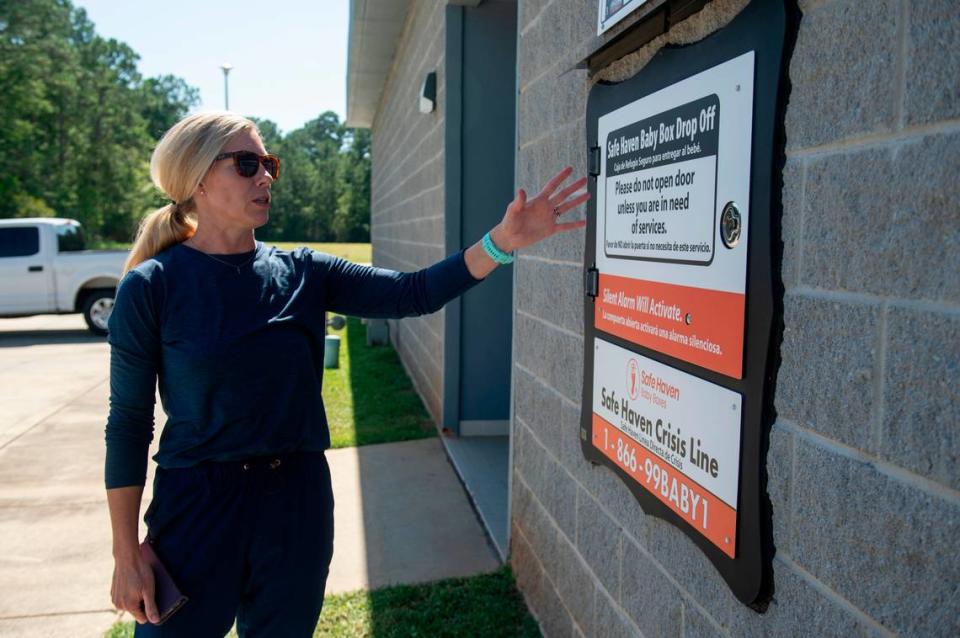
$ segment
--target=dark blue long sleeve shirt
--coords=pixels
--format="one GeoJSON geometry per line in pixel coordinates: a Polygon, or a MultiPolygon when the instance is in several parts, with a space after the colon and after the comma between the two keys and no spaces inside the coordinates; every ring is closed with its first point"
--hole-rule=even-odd
{"type": "Polygon", "coordinates": [[[111,406],[106,427],[105,477],[107,489],[145,483],[148,449],[153,436],[156,383],[166,418],[156,457],[159,467],[188,467],[206,461],[226,461],[294,451],[317,451],[329,448],[330,440],[321,394],[326,311],[364,317],[403,317],[433,313],[478,282],[468,271],[462,251],[415,273],[402,273],[352,263],[304,248],[288,252],[258,243],[254,252],[213,257],[178,243],[132,269],[120,283],[109,322],[111,406]]]}

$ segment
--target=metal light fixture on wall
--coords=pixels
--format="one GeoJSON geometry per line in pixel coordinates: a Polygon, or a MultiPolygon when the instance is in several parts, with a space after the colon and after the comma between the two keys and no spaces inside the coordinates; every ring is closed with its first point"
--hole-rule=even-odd
{"type": "Polygon", "coordinates": [[[435,108],[436,96],[436,72],[429,72],[426,76],[420,90],[419,105],[419,111],[425,114],[433,112],[435,108]]]}

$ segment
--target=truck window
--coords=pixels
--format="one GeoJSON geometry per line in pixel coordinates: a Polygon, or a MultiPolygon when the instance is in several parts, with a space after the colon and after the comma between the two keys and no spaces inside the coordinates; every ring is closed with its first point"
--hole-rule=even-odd
{"type": "Polygon", "coordinates": [[[0,258],[9,257],[20,257],[33,255],[39,253],[39,229],[36,227],[10,227],[8,228],[0,228],[0,258]]]}
{"type": "Polygon", "coordinates": [[[82,228],[79,224],[63,224],[56,227],[58,246],[58,252],[72,252],[85,250],[85,241],[82,228]]]}

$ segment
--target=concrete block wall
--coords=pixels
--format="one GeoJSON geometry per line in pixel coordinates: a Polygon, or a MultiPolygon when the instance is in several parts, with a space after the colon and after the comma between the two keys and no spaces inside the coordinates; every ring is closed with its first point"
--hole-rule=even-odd
{"type": "MultiPolygon", "coordinates": [[[[371,231],[374,265],[404,271],[415,271],[444,258],[444,72],[444,3],[427,0],[415,0],[411,5],[372,128],[371,231]],[[419,90],[427,72],[437,72],[437,106],[433,113],[423,114],[418,111],[419,90]]],[[[390,338],[434,421],[441,421],[444,317],[441,311],[432,315],[390,322],[390,338]]]]}
{"type": "MultiPolygon", "coordinates": [[[[783,175],[784,331],[767,470],[773,511],[775,597],[764,615],[738,603],[700,551],[676,528],[644,514],[619,478],[583,460],[577,437],[582,383],[582,234],[570,233],[521,252],[515,267],[514,392],[511,561],[521,589],[546,636],[738,636],[855,635],[960,636],[960,220],[960,12],[953,0],[801,0],[803,15],[789,72],[792,88],[786,119],[787,160],[783,175]]],[[[586,174],[584,115],[589,82],[584,70],[568,70],[594,46],[597,3],[578,0],[520,0],[518,52],[518,185],[533,191],[565,163],[586,174]]],[[[739,3],[714,0],[714,11],[736,11],[739,3]]]]}

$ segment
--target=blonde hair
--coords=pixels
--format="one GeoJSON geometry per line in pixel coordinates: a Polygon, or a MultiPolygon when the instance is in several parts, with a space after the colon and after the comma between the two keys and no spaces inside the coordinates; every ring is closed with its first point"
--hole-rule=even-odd
{"type": "Polygon", "coordinates": [[[188,116],[178,122],[165,133],[155,148],[151,159],[150,172],[153,183],[170,198],[171,202],[147,215],[139,225],[134,243],[123,268],[123,274],[172,245],[186,240],[196,232],[194,193],[216,156],[235,135],[244,131],[258,130],[253,122],[237,114],[226,112],[205,112],[188,116]]]}

